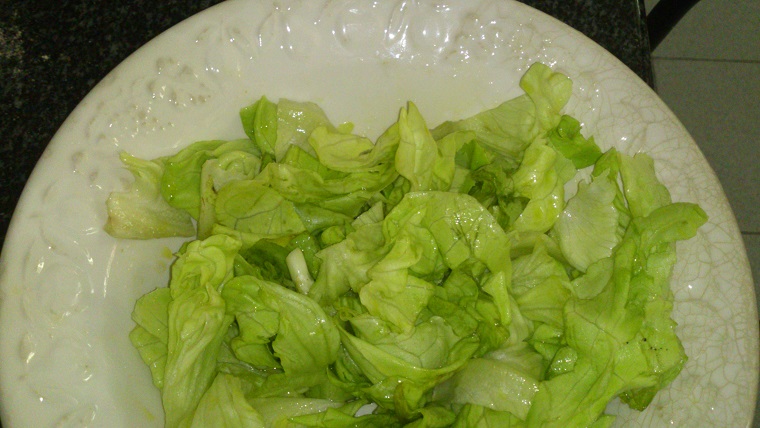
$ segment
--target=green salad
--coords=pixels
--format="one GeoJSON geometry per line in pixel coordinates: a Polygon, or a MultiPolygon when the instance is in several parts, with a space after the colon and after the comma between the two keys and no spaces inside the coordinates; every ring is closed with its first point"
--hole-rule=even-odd
{"type": "Polygon", "coordinates": [[[239,112],[246,138],[195,142],[171,156],[146,161],[123,153],[121,159],[135,178],[129,190],[109,196],[107,231],[118,238],[189,237],[172,262],[170,283],[141,297],[134,306],[131,341],[150,370],[155,387],[161,391],[166,427],[608,427],[615,419],[604,410],[616,397],[635,409],[645,409],[659,390],[674,380],[687,359],[671,318],[673,298],[669,283],[675,260],[675,242],[693,237],[708,217],[696,204],[675,202],[656,177],[652,158],[642,153],[631,156],[612,149],[603,152],[593,139],[582,134],[580,121],[561,113],[572,92],[572,80],[542,64],[534,64],[519,81],[524,94],[473,116],[430,127],[411,101],[376,141],[354,134],[350,123],[335,126],[315,103],[262,98],[239,112]]]}

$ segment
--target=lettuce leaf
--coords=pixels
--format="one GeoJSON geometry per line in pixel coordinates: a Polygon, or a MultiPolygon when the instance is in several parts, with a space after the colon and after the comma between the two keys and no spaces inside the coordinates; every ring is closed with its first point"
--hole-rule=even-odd
{"type": "Polygon", "coordinates": [[[164,172],[165,160],[161,159],[150,161],[140,159],[123,152],[120,156],[121,160],[134,177],[134,181],[126,192],[112,192],[106,202],[108,217],[104,230],[111,235],[118,238],[135,239],[148,239],[178,236],[188,237],[194,235],[195,229],[191,217],[188,213],[173,207],[161,195],[160,180],[164,172]]]}
{"type": "Polygon", "coordinates": [[[259,413],[246,399],[241,387],[241,380],[235,376],[219,373],[201,399],[188,426],[194,428],[213,426],[228,428],[266,428],[265,421],[259,413]]]}

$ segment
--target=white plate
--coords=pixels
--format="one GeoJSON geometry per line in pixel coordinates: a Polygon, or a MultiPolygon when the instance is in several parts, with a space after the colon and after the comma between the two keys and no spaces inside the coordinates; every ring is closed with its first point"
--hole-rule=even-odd
{"type": "Polygon", "coordinates": [[[264,95],[275,100],[281,97],[319,102],[335,122],[354,121],[357,130],[373,137],[391,123],[407,100],[413,100],[433,126],[442,120],[470,115],[519,94],[517,81],[530,64],[539,60],[574,79],[574,95],[566,111],[578,118],[604,148],[614,146],[627,153],[645,150],[655,158],[658,172],[676,200],[698,202],[711,218],[696,238],[678,246],[679,260],[673,281],[676,303],[674,314],[689,360],[680,377],[641,414],[613,402],[609,410],[620,415],[619,426],[748,426],[753,416],[758,372],[758,319],[749,267],[736,222],[717,179],[690,136],[658,97],[635,75],[603,49],[569,27],[517,2],[496,0],[404,1],[284,1],[230,1],[212,8],[176,26],[136,52],[102,81],[79,105],[53,139],[24,191],[5,243],[1,268],[0,406],[6,427],[47,426],[160,426],[163,419],[159,395],[151,384],[149,372],[128,340],[133,303],[141,294],[166,283],[171,250],[178,248],[180,240],[118,241],[104,234],[105,200],[110,191],[121,190],[130,178],[117,159],[122,149],[145,159],[168,154],[198,139],[243,137],[237,110],[264,95]]]}

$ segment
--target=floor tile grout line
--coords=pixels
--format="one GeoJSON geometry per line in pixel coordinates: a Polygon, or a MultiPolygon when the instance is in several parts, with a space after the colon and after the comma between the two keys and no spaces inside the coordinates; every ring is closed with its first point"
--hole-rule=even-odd
{"type": "Polygon", "coordinates": [[[688,62],[705,62],[726,63],[749,64],[760,64],[760,60],[748,59],[727,59],[717,58],[695,57],[680,57],[664,56],[652,55],[653,60],[679,61],[688,62]]]}

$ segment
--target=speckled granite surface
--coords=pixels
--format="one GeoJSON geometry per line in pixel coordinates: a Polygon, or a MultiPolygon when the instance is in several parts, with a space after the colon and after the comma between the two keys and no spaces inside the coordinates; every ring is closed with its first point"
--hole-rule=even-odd
{"type": "MultiPolygon", "coordinates": [[[[183,19],[220,2],[216,0],[164,0],[160,1],[128,0],[73,0],[61,2],[51,2],[44,0],[4,0],[0,9],[0,124],[0,243],[3,242],[13,211],[23,188],[37,160],[57,129],[90,89],[132,52],[155,36],[183,19]]],[[[652,83],[650,56],[643,17],[643,0],[520,0],[569,24],[584,33],[619,58],[647,82],[652,83]]]]}

